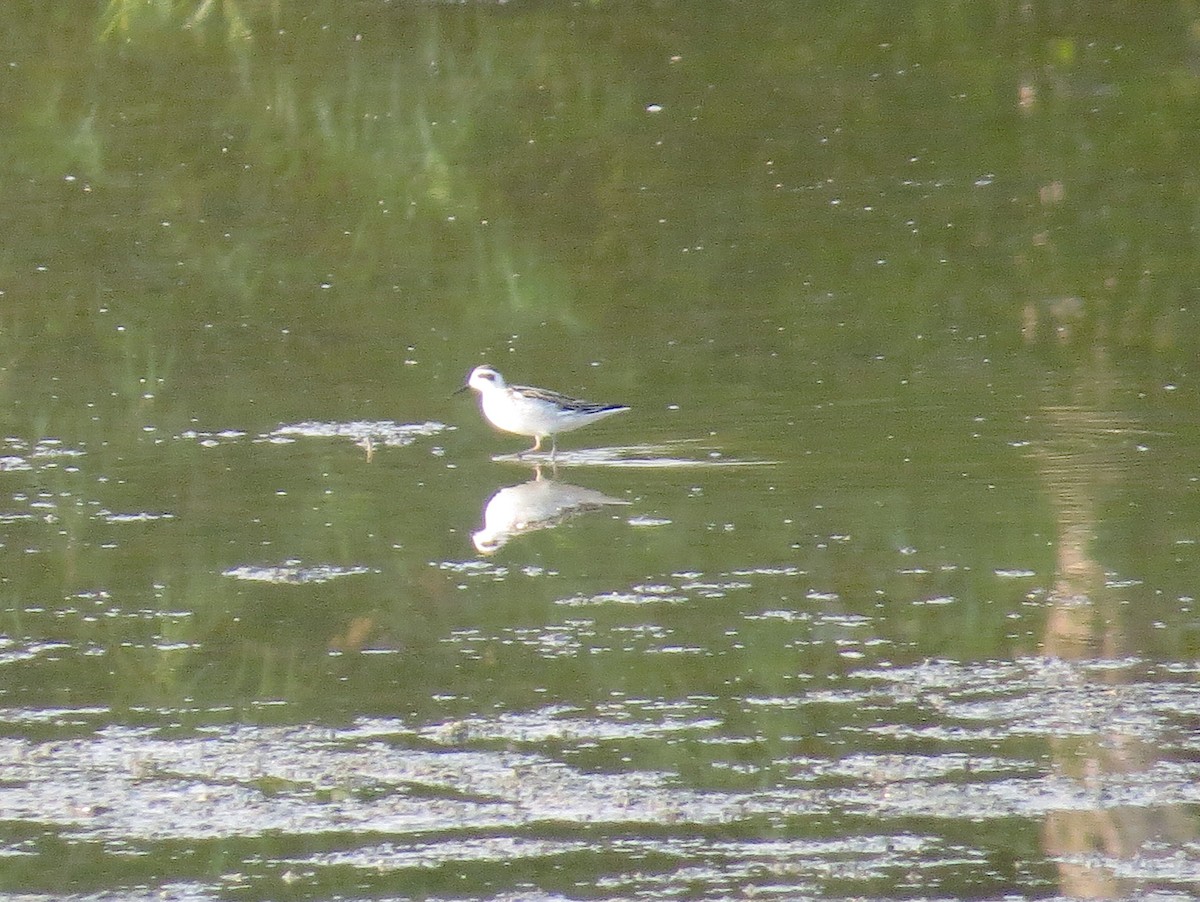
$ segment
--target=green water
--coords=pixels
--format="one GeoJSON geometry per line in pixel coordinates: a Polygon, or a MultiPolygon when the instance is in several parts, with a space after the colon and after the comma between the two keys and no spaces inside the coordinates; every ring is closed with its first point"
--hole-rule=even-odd
{"type": "Polygon", "coordinates": [[[1186,7],[1164,5],[496,4],[115,2],[0,6],[0,225],[0,893],[19,898],[860,899],[1188,898],[1200,881],[1196,678],[1200,670],[1200,425],[1196,150],[1198,24],[1186,7]],[[457,387],[483,361],[513,379],[632,409],[560,439],[558,467],[513,458],[528,440],[495,432],[457,387]]]}

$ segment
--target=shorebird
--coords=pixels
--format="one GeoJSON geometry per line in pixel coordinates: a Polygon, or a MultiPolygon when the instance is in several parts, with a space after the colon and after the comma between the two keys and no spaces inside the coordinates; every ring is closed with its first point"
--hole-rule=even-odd
{"type": "Polygon", "coordinates": [[[501,430],[534,438],[534,445],[517,456],[541,450],[541,441],[548,436],[552,440],[551,461],[556,453],[556,437],[558,433],[573,430],[631,408],[623,405],[596,403],[572,398],[550,390],[534,387],[508,384],[497,370],[487,365],[479,365],[472,370],[465,384],[457,392],[473,389],[480,394],[482,412],[488,421],[501,430]]]}

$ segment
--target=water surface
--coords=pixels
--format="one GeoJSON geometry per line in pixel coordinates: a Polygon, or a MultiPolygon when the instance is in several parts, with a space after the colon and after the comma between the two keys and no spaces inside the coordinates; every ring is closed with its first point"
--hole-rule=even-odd
{"type": "Polygon", "coordinates": [[[897,899],[1189,898],[1200,883],[1198,712],[1200,523],[1194,166],[1185,148],[1197,115],[1192,22],[1184,9],[995,7],[843,8],[766,3],[692,10],[490,4],[112,4],[97,10],[5,8],[0,282],[0,892],[16,898],[897,899]],[[514,379],[633,409],[563,438],[557,461],[517,458],[527,439],[495,433],[456,387],[482,361],[514,379]]]}

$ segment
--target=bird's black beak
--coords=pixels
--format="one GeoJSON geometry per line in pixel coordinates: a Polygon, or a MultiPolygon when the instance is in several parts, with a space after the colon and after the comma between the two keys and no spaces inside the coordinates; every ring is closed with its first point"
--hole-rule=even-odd
{"type": "Polygon", "coordinates": [[[465,383],[452,393],[451,397],[459,395],[469,390],[470,386],[465,383]]]}

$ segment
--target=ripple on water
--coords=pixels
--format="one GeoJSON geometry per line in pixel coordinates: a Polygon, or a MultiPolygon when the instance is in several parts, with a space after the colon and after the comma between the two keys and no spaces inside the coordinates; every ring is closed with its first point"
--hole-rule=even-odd
{"type": "Polygon", "coordinates": [[[1157,667],[1152,680],[1111,680],[1112,672],[1145,669],[1141,662],[1128,659],[1102,659],[1078,662],[1039,658],[999,662],[930,662],[915,666],[858,671],[857,677],[876,684],[892,694],[897,702],[920,702],[936,715],[921,723],[891,723],[877,727],[895,736],[937,738],[952,733],[960,740],[972,735],[978,741],[1033,737],[1056,741],[1068,737],[1090,737],[1112,733],[1144,742],[1186,741],[1186,735],[1173,725],[1200,712],[1200,702],[1191,682],[1166,679],[1169,670],[1157,667]]]}
{"type": "Polygon", "coordinates": [[[136,841],[260,835],[274,830],[293,835],[323,834],[331,830],[409,835],[453,829],[498,829],[544,822],[571,824],[683,823],[718,824],[743,816],[740,800],[721,794],[682,789],[667,775],[652,772],[586,773],[541,755],[503,750],[461,751],[408,748],[324,729],[239,727],[210,731],[210,735],[175,739],[160,738],[152,731],[111,728],[87,739],[34,743],[22,740],[0,740],[0,807],[13,819],[56,825],[67,838],[136,841]]]}
{"type": "Polygon", "coordinates": [[[188,430],[181,433],[177,438],[195,441],[203,447],[215,447],[249,438],[252,442],[285,443],[307,438],[318,439],[337,438],[380,446],[399,447],[410,445],[419,438],[434,436],[450,429],[446,424],[434,421],[419,423],[398,423],[390,421],[321,422],[311,421],[282,425],[269,432],[252,435],[241,430],[231,429],[215,431],[188,430]]]}
{"type": "Polygon", "coordinates": [[[682,604],[691,600],[722,598],[732,593],[745,592],[756,588],[756,584],[746,579],[748,575],[771,576],[792,576],[796,573],[790,568],[782,567],[751,571],[722,572],[711,576],[691,571],[672,574],[673,582],[641,583],[625,589],[609,590],[588,595],[576,595],[556,600],[555,605],[574,607],[606,605],[682,604]]]}
{"type": "Polygon", "coordinates": [[[295,424],[281,426],[259,438],[267,440],[282,438],[346,438],[356,442],[370,441],[379,445],[401,447],[413,443],[417,438],[434,436],[448,430],[448,425],[433,420],[417,424],[399,424],[392,421],[371,421],[331,422],[307,421],[295,424]]]}
{"type": "Polygon", "coordinates": [[[550,742],[593,743],[599,741],[616,741],[637,740],[689,733],[703,733],[718,728],[722,722],[714,718],[683,716],[679,711],[668,717],[631,718],[628,705],[613,705],[589,713],[570,707],[552,706],[535,711],[506,714],[490,718],[467,718],[430,725],[418,731],[423,738],[442,744],[456,745],[468,742],[498,742],[535,746],[550,742]]]}
{"type": "MultiPolygon", "coordinates": [[[[585,837],[482,837],[472,840],[442,839],[379,843],[357,850],[328,852],[288,860],[294,866],[352,867],[371,874],[410,869],[430,869],[468,863],[495,863],[508,866],[517,861],[534,862],[545,868],[555,867],[557,860],[595,859],[640,862],[644,865],[621,875],[601,875],[592,885],[611,898],[677,898],[695,893],[698,885],[708,888],[707,897],[743,897],[748,883],[755,880],[753,898],[797,898],[805,892],[823,896],[829,879],[882,880],[903,869],[911,869],[919,856],[938,856],[947,866],[951,864],[950,852],[937,839],[915,834],[885,835],[867,832],[843,839],[812,838],[753,840],[706,839],[702,837],[597,835],[585,837]],[[762,882],[767,875],[779,884],[774,888],[762,882]]],[[[561,895],[548,895],[536,892],[492,898],[563,899],[561,895]]],[[[961,863],[961,851],[953,860],[961,863]]]]}
{"type": "Polygon", "coordinates": [[[143,523],[174,519],[174,514],[166,512],[155,513],[147,512],[116,513],[107,510],[97,512],[98,517],[110,523],[120,524],[125,523],[143,523]]]}
{"type": "MultiPolygon", "coordinates": [[[[9,636],[0,635],[0,666],[30,661],[40,658],[57,656],[64,651],[72,648],[70,644],[53,641],[21,641],[9,636]]],[[[3,717],[8,717],[14,714],[13,709],[3,709],[3,717]]]]}
{"type": "MultiPolygon", "coordinates": [[[[772,460],[725,457],[721,449],[705,446],[700,440],[681,439],[664,442],[562,450],[556,454],[555,462],[558,467],[588,466],[627,469],[662,469],[767,468],[776,466],[780,462],[772,460]]],[[[522,453],[497,455],[492,458],[496,461],[526,464],[549,459],[549,454],[534,454],[522,453]]]]}
{"type": "Polygon", "coordinates": [[[295,560],[290,560],[280,565],[241,565],[221,571],[223,576],[245,581],[271,583],[283,585],[299,585],[318,584],[349,576],[378,572],[366,566],[305,565],[295,560]]]}
{"type": "MultiPolygon", "coordinates": [[[[739,712],[725,693],[672,699],[649,695],[586,706],[559,704],[415,724],[388,718],[362,719],[347,728],[216,726],[188,735],[109,726],[88,736],[56,741],[0,740],[0,808],[17,820],[35,821],[70,839],[124,844],[265,835],[342,837],[271,865],[306,871],[345,866],[373,874],[476,863],[553,865],[556,859],[596,855],[598,882],[610,897],[663,894],[677,897],[700,884],[709,898],[771,875],[785,899],[805,888],[827,897],[831,879],[856,888],[910,885],[916,893],[931,875],[986,863],[989,851],[962,843],[957,826],[943,839],[935,824],[1038,817],[1200,804],[1200,765],[1191,754],[1104,777],[1102,787],[1042,758],[1049,742],[1007,744],[1036,724],[1013,700],[1035,707],[1062,692],[1061,703],[1078,704],[1077,684],[1111,677],[1108,669],[1030,659],[1016,662],[937,662],[911,667],[863,669],[846,677],[850,688],[745,697],[739,712]],[[825,702],[853,709],[842,737],[854,735],[854,754],[799,754],[812,737],[764,740],[763,725],[784,721],[797,733],[809,716],[787,717],[787,712],[825,702]],[[600,769],[572,766],[572,753],[604,747],[635,760],[644,749],[648,762],[600,769]],[[861,826],[842,837],[809,836],[804,825],[830,817],[861,826]],[[677,772],[680,759],[722,776],[718,788],[706,789],[677,772]],[[599,864],[613,859],[657,862],[653,867],[611,870],[599,864]],[[688,749],[683,757],[660,757],[665,747],[688,749]],[[961,730],[930,731],[931,719],[961,730]],[[994,701],[991,720],[980,706],[994,701]]],[[[1176,685],[1136,686],[1120,703],[1146,708],[1162,727],[1195,704],[1189,675],[1176,685]]],[[[604,634],[591,619],[577,618],[543,628],[513,627],[505,636],[536,649],[558,633],[574,642],[604,634]]],[[[1178,854],[1174,860],[1137,859],[1122,865],[1131,873],[1184,880],[1196,863],[1178,854]]],[[[662,637],[662,626],[646,623],[641,634],[662,637]]],[[[60,712],[60,719],[97,717],[78,712],[60,712]]]]}
{"type": "Polygon", "coordinates": [[[12,437],[0,439],[0,447],[11,453],[0,454],[0,472],[15,472],[57,468],[59,460],[83,457],[86,452],[81,448],[66,446],[61,440],[48,438],[33,442],[29,442],[12,437]]]}

